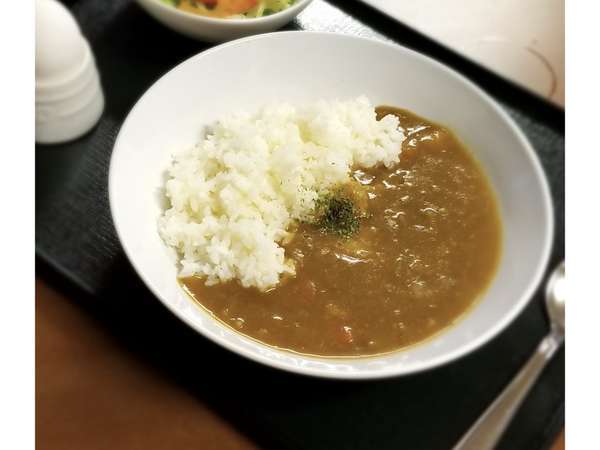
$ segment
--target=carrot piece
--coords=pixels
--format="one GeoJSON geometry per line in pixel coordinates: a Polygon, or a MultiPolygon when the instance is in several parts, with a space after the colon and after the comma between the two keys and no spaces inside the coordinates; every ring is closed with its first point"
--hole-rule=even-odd
{"type": "Polygon", "coordinates": [[[258,0],[219,0],[219,7],[224,11],[226,11],[230,14],[240,14],[246,12],[257,5],[258,0]]]}

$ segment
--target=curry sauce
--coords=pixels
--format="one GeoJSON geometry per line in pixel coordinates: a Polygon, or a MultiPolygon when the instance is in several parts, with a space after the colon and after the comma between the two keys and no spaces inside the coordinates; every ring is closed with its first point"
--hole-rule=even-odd
{"type": "Polygon", "coordinates": [[[388,107],[378,107],[378,119],[390,113],[398,116],[407,136],[399,163],[391,168],[381,167],[353,170],[350,188],[358,194],[366,212],[357,232],[348,238],[325,232],[311,224],[301,224],[292,241],[285,246],[286,256],[295,260],[296,276],[283,278],[277,287],[267,292],[245,288],[234,282],[207,287],[202,279],[193,277],[180,280],[185,290],[215,317],[239,332],[267,344],[299,353],[326,356],[368,356],[396,350],[420,342],[452,324],[475,303],[493,279],[500,258],[502,239],[500,216],[493,192],[483,171],[470,153],[450,131],[404,110],[388,107]]]}

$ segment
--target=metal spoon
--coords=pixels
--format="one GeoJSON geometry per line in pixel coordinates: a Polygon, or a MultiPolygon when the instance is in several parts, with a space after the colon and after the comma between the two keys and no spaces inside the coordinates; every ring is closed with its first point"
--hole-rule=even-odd
{"type": "Polygon", "coordinates": [[[554,271],[547,282],[546,289],[546,308],[550,323],[550,332],[541,342],[536,351],[511,382],[456,445],[453,450],[493,450],[497,443],[532,386],[548,362],[565,339],[565,295],[564,288],[565,270],[563,261],[554,271]]]}

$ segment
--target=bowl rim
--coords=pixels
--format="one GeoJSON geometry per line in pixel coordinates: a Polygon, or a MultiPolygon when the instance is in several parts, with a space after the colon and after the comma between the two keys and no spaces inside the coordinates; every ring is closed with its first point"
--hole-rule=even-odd
{"type": "MultiPolygon", "coordinates": [[[[136,102],[123,122],[115,141],[109,164],[108,191],[110,210],[117,236],[128,259],[137,274],[158,300],[178,318],[204,337],[238,355],[273,368],[297,374],[320,378],[354,380],[381,379],[409,375],[433,369],[459,359],[483,346],[497,336],[518,316],[533,297],[544,275],[549,262],[555,234],[554,209],[549,184],[543,168],[536,152],[522,131],[500,104],[482,89],[463,75],[442,63],[428,56],[398,44],[371,38],[334,33],[311,31],[279,31],[246,37],[221,44],[194,55],[173,67],[152,84],[136,102]],[[396,365],[389,368],[372,371],[347,372],[343,371],[327,371],[321,368],[291,365],[283,363],[277,359],[250,352],[233,344],[220,336],[212,336],[194,324],[167,301],[162,296],[137,265],[133,253],[123,238],[115,205],[116,192],[114,179],[115,175],[114,164],[119,144],[131,118],[146,95],[164,81],[167,75],[193,60],[197,63],[206,57],[227,47],[239,45],[254,40],[266,40],[294,35],[299,37],[303,34],[309,34],[328,39],[334,39],[368,41],[373,45],[380,46],[407,53],[414,57],[434,66],[464,84],[492,108],[500,120],[504,121],[517,138],[532,165],[535,177],[541,188],[545,213],[543,220],[548,230],[543,245],[543,250],[533,276],[519,298],[495,324],[475,339],[468,341],[452,351],[408,367],[396,365]]],[[[316,360],[343,362],[357,358],[334,358],[320,357],[316,360]]],[[[258,344],[272,351],[290,353],[273,347],[258,341],[258,344]]],[[[369,359],[385,358],[387,355],[375,356],[369,359]]],[[[298,354],[301,359],[311,357],[298,354]]],[[[216,323],[220,322],[211,316],[216,323]]]]}
{"type": "Polygon", "coordinates": [[[265,23],[274,20],[279,16],[284,14],[293,15],[299,14],[299,9],[313,1],[314,0],[296,0],[296,2],[289,7],[270,15],[254,18],[246,18],[242,19],[238,18],[217,18],[196,14],[192,14],[188,12],[182,11],[166,4],[160,0],[136,0],[139,2],[149,2],[158,4],[161,9],[167,14],[172,14],[176,16],[183,17],[205,24],[225,24],[242,26],[246,26],[249,24],[265,23]]]}

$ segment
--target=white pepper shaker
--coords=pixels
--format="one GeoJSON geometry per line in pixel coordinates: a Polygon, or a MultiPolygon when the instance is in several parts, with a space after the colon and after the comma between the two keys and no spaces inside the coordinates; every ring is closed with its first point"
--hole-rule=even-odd
{"type": "Polygon", "coordinates": [[[35,110],[36,142],[46,144],[61,143],[78,138],[91,129],[98,122],[104,107],[104,100],[96,64],[88,42],[83,36],[75,19],[65,6],[55,0],[36,0],[36,89],[35,110]]]}

